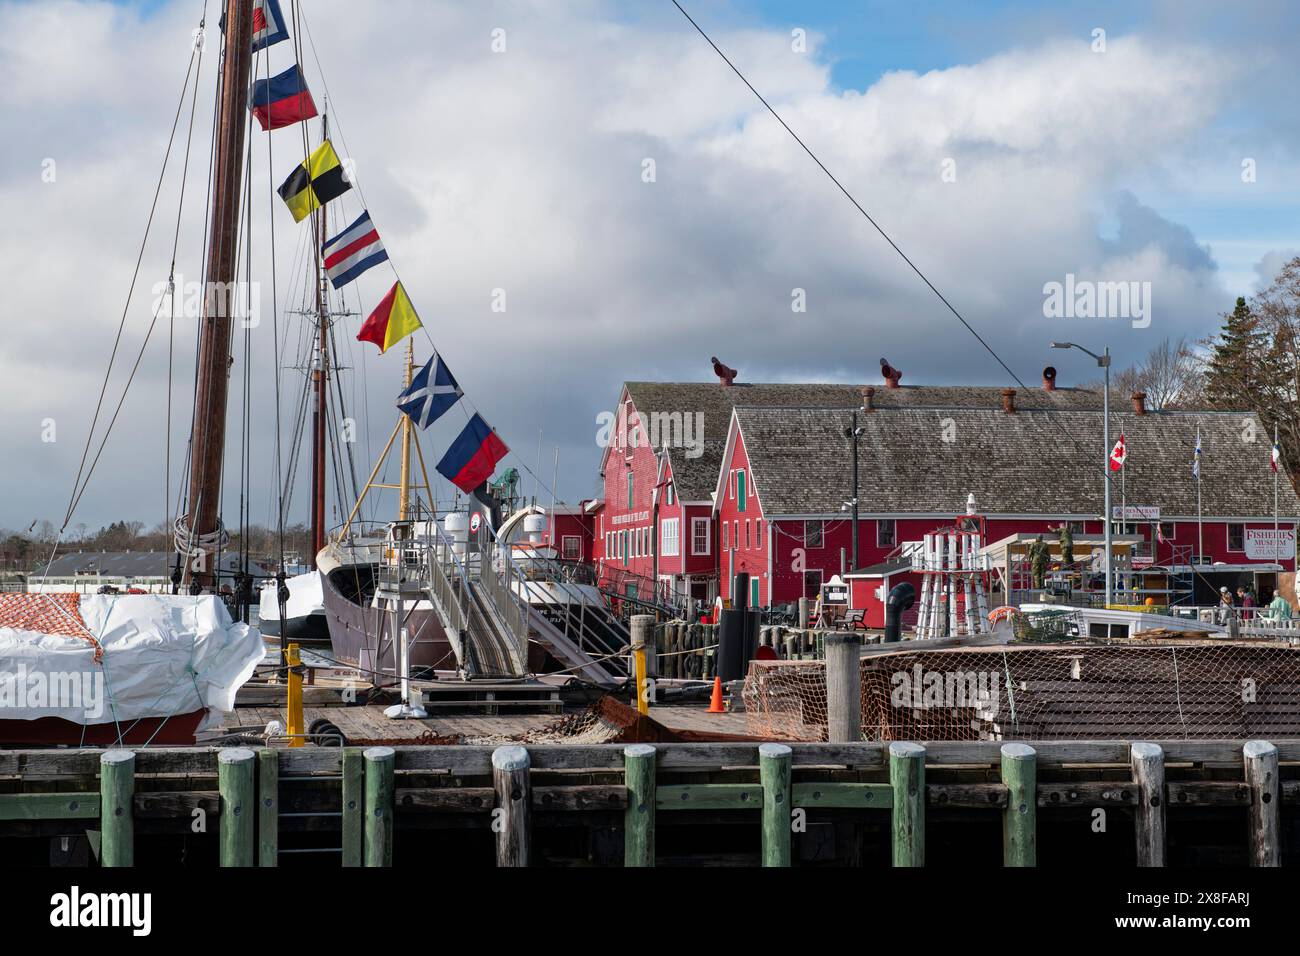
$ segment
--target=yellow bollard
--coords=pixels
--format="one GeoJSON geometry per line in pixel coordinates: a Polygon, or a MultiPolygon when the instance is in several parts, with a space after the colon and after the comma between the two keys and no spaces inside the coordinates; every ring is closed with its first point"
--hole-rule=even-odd
{"type": "Polygon", "coordinates": [[[303,703],[302,678],[300,671],[301,664],[298,644],[292,643],[286,647],[287,677],[287,698],[286,707],[287,733],[290,747],[300,747],[305,745],[303,703]]]}
{"type": "Polygon", "coordinates": [[[648,715],[649,707],[649,693],[647,671],[647,659],[646,650],[644,644],[638,644],[633,648],[637,697],[637,710],[642,715],[648,715]]]}

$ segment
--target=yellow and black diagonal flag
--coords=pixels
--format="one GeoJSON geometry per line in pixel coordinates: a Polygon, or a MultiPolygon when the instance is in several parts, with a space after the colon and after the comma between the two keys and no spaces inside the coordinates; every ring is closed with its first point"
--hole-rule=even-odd
{"type": "Polygon", "coordinates": [[[345,177],[342,165],[330,141],[326,139],[304,163],[300,164],[277,191],[287,205],[296,222],[300,222],[314,211],[352,188],[351,184],[345,177]]]}

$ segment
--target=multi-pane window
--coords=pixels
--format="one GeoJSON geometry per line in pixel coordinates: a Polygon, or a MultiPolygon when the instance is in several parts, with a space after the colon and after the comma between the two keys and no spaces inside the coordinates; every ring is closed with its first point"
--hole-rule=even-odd
{"type": "Polygon", "coordinates": [[[822,548],[824,545],[824,524],[820,521],[804,521],[804,543],[806,548],[822,548]]]}
{"type": "Polygon", "coordinates": [[[692,518],[692,555],[708,555],[710,551],[710,522],[708,518],[692,518]]]}
{"type": "Polygon", "coordinates": [[[1229,551],[1244,551],[1244,525],[1237,523],[1230,523],[1228,526],[1228,542],[1227,547],[1229,551]]]}
{"type": "Polygon", "coordinates": [[[660,553],[664,556],[676,556],[679,551],[679,519],[665,519],[661,523],[661,534],[660,553]]]}
{"type": "Polygon", "coordinates": [[[571,561],[581,560],[582,556],[582,540],[580,536],[574,535],[565,535],[562,539],[562,552],[564,560],[571,561]]]}
{"type": "Polygon", "coordinates": [[[896,521],[893,519],[882,519],[877,521],[877,546],[883,548],[892,548],[896,546],[896,521]]]}

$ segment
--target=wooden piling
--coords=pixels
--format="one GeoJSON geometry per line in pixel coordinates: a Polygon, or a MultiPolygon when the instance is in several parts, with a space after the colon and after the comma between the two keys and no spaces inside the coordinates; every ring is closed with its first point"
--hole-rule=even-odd
{"type": "Polygon", "coordinates": [[[275,749],[267,747],[258,750],[258,867],[277,867],[279,851],[278,843],[279,769],[278,765],[279,755],[275,749]]]}
{"type": "Polygon", "coordinates": [[[633,744],[624,748],[625,782],[628,792],[628,798],[624,820],[624,866],[629,867],[651,867],[655,866],[656,792],[656,752],[654,747],[646,744],[633,744]]]}
{"type": "Polygon", "coordinates": [[[218,778],[220,817],[219,859],[221,867],[249,867],[254,865],[255,843],[254,825],[255,795],[254,781],[256,756],[253,750],[241,746],[221,749],[218,755],[218,778]]]}
{"type": "Polygon", "coordinates": [[[811,604],[810,599],[805,596],[798,599],[798,626],[800,630],[809,629],[811,622],[811,604]]]}
{"type": "Polygon", "coordinates": [[[893,789],[892,838],[892,862],[895,867],[918,867],[924,865],[925,853],[924,825],[925,821],[925,748],[912,742],[894,742],[889,745],[890,781],[893,789]]]}
{"type": "Polygon", "coordinates": [[[365,819],[364,832],[364,862],[366,867],[387,867],[392,865],[395,780],[395,751],[390,747],[379,746],[366,749],[363,753],[365,797],[364,806],[365,819]]]}
{"type": "Polygon", "coordinates": [[[135,753],[128,750],[108,750],[100,756],[101,864],[106,867],[129,867],[134,865],[134,824],[133,807],[135,787],[135,753]]]}
{"type": "Polygon", "coordinates": [[[1249,858],[1251,867],[1280,867],[1280,802],[1279,755],[1277,747],[1268,741],[1252,740],[1243,745],[1244,778],[1250,790],[1249,831],[1249,858]]]}
{"type": "Polygon", "coordinates": [[[1008,743],[1001,747],[1001,778],[1008,791],[1008,801],[1003,813],[1003,865],[1010,867],[1036,867],[1036,812],[1037,802],[1036,783],[1037,757],[1033,747],[1019,743],[1008,743]]]}
{"type": "Polygon", "coordinates": [[[528,751],[522,746],[502,746],[492,752],[493,777],[496,800],[493,825],[496,833],[497,863],[498,867],[525,867],[529,865],[531,800],[530,759],[528,751]]]}
{"type": "Polygon", "coordinates": [[[763,789],[762,824],[762,865],[766,867],[789,867],[791,859],[791,808],[790,804],[792,749],[784,744],[764,743],[759,746],[760,781],[763,789]]]}
{"type": "Polygon", "coordinates": [[[364,799],[365,795],[362,752],[355,748],[345,748],[342,757],[342,806],[341,832],[342,866],[347,867],[359,867],[363,865],[364,799]]]}
{"type": "Polygon", "coordinates": [[[861,674],[860,641],[855,634],[848,632],[833,632],[826,637],[827,732],[829,743],[859,742],[861,734],[861,674]]]}
{"type": "Polygon", "coordinates": [[[1140,867],[1162,867],[1166,865],[1166,824],[1164,798],[1165,771],[1163,749],[1158,745],[1145,742],[1136,742],[1131,745],[1130,760],[1133,777],[1137,790],[1137,800],[1135,816],[1136,865],[1140,867]]]}

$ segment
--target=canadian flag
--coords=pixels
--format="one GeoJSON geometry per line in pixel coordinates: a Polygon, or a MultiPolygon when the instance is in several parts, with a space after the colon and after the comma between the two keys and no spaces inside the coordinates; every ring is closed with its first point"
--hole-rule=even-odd
{"type": "Polygon", "coordinates": [[[1125,437],[1122,433],[1119,439],[1112,450],[1109,457],[1111,471],[1118,471],[1124,466],[1126,459],[1126,448],[1125,437]]]}

